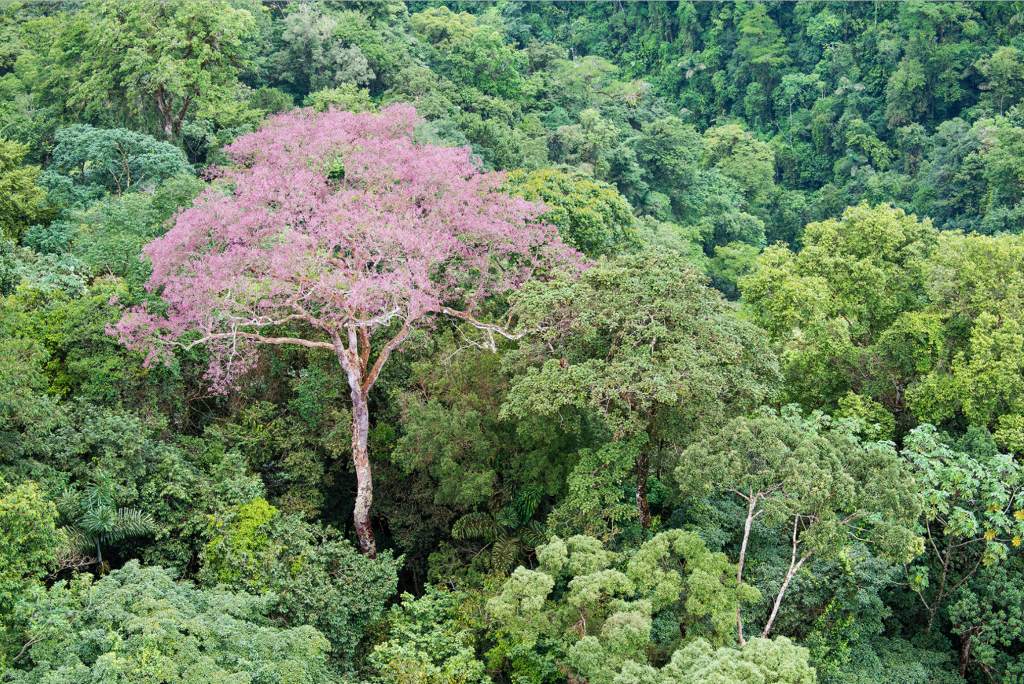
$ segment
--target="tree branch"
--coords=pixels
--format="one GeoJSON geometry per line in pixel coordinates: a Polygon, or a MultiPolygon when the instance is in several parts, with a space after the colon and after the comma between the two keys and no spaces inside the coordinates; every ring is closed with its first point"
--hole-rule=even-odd
{"type": "Polygon", "coordinates": [[[489,335],[490,344],[488,346],[493,351],[497,351],[493,336],[495,333],[510,340],[520,340],[526,333],[526,331],[515,334],[511,333],[504,327],[498,325],[485,323],[478,320],[469,313],[456,310],[449,307],[440,307],[441,312],[467,322],[474,327],[480,330],[486,331],[489,335]]]}
{"type": "Polygon", "coordinates": [[[372,369],[367,375],[363,383],[362,388],[364,394],[372,388],[377,378],[382,367],[389,357],[392,351],[400,345],[405,340],[412,328],[411,323],[407,320],[398,334],[386,343],[372,369]]]}
{"type": "Polygon", "coordinates": [[[266,337],[258,334],[234,331],[236,332],[209,334],[186,345],[177,345],[186,351],[196,346],[212,340],[238,338],[248,339],[263,344],[295,344],[309,348],[326,349],[334,350],[334,345],[327,342],[322,342],[290,337],[266,337]]]}

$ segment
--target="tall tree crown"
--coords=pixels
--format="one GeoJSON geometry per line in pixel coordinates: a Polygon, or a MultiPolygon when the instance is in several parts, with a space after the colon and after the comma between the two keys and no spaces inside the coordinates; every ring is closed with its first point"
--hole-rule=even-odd
{"type": "Polygon", "coordinates": [[[246,368],[246,344],[270,341],[254,331],[287,323],[304,323],[329,335],[331,342],[289,341],[337,350],[340,342],[402,320],[407,328],[428,314],[446,312],[472,317],[486,298],[517,287],[539,270],[578,267],[583,259],[560,241],[556,229],[537,220],[544,206],[501,193],[502,176],[483,173],[472,164],[468,150],[417,144],[412,135],[420,120],[411,105],[395,105],[378,114],[343,112],[282,114],[271,118],[265,127],[239,139],[225,150],[232,165],[216,171],[218,181],[176,220],[174,227],[143,250],[154,264],[149,289],[160,290],[167,305],[166,318],[139,307],[112,328],[130,347],[148,349],[150,362],[166,357],[169,345],[193,330],[218,351],[210,370],[215,389],[225,390],[233,377],[246,368]]]}

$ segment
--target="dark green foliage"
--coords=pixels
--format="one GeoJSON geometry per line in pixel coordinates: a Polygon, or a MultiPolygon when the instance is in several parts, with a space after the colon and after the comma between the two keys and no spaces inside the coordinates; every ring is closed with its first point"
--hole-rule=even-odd
{"type": "Polygon", "coordinates": [[[271,57],[270,62],[276,78],[292,92],[300,96],[308,95],[343,84],[363,85],[375,77],[359,47],[355,45],[346,45],[344,39],[337,35],[338,20],[315,5],[302,4],[295,11],[290,10],[284,21],[284,29],[281,34],[282,50],[271,57]]]}
{"type": "Polygon", "coordinates": [[[168,143],[159,141],[150,136],[121,128],[106,130],[80,124],[61,129],[56,136],[57,144],[53,152],[52,166],[44,177],[43,182],[55,196],[50,200],[65,205],[83,205],[88,201],[83,198],[95,195],[99,188],[119,196],[130,191],[151,189],[167,179],[193,171],[179,148],[168,143]],[[57,171],[64,176],[54,175],[57,171]]]}
{"type": "Polygon", "coordinates": [[[707,287],[702,277],[669,251],[651,250],[599,262],[576,280],[560,279],[547,283],[530,283],[517,293],[513,304],[521,310],[519,328],[531,337],[518,354],[509,355],[509,363],[526,367],[514,382],[503,413],[520,419],[534,413],[551,417],[572,409],[598,416],[615,441],[643,438],[636,453],[636,504],[642,526],[651,525],[647,481],[652,464],[661,467],[660,447],[750,409],[774,394],[778,371],[760,331],[736,318],[719,293],[707,287]]]}
{"type": "Polygon", "coordinates": [[[293,514],[280,514],[263,499],[255,499],[211,519],[208,530],[211,540],[203,551],[204,566],[198,577],[200,581],[211,586],[222,584],[257,595],[272,594],[268,602],[279,624],[289,627],[311,626],[330,640],[331,661],[346,669],[353,667],[357,648],[368,629],[380,617],[388,599],[395,592],[397,568],[402,564],[386,551],[373,560],[359,554],[350,542],[342,538],[332,529],[306,523],[293,514]]]}
{"type": "Polygon", "coordinates": [[[455,540],[480,539],[491,545],[489,556],[490,567],[501,574],[507,574],[518,564],[528,561],[535,548],[547,540],[544,527],[540,522],[531,519],[540,502],[540,495],[536,490],[524,489],[513,502],[492,514],[480,512],[469,513],[458,519],[452,527],[452,536],[455,540]]]}

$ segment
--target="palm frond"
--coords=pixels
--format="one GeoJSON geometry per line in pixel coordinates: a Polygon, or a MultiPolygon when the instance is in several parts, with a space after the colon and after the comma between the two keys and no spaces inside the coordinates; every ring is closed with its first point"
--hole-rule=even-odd
{"type": "Polygon", "coordinates": [[[507,506],[499,510],[493,521],[498,525],[511,529],[515,529],[519,527],[522,520],[518,512],[511,506],[507,506]]]}
{"type": "Polygon", "coordinates": [[[93,480],[84,490],[84,496],[85,500],[83,503],[85,508],[114,507],[114,485],[104,473],[98,473],[93,480]]]}
{"type": "Polygon", "coordinates": [[[542,494],[538,488],[528,487],[521,490],[515,502],[515,507],[520,516],[520,520],[525,522],[531,518],[537,510],[542,500],[542,494]]]}
{"type": "Polygon", "coordinates": [[[156,526],[152,516],[137,509],[122,508],[117,511],[115,524],[107,534],[109,541],[116,542],[126,538],[145,535],[154,531],[156,526]]]}
{"type": "Polygon", "coordinates": [[[508,574],[514,567],[520,555],[521,549],[518,537],[510,536],[498,540],[494,543],[490,557],[492,568],[502,574],[508,574]]]}
{"type": "Polygon", "coordinates": [[[452,537],[459,540],[474,538],[483,538],[489,542],[497,537],[498,531],[494,518],[484,513],[474,511],[463,516],[452,526],[452,537]]]}
{"type": "Polygon", "coordinates": [[[56,503],[58,511],[65,519],[72,520],[77,518],[81,510],[81,494],[70,488],[66,488],[56,503]]]}
{"type": "Polygon", "coordinates": [[[71,551],[84,553],[93,550],[95,543],[95,538],[79,529],[74,527],[65,527],[60,530],[64,538],[61,546],[71,551]]]}
{"type": "Polygon", "coordinates": [[[87,533],[95,535],[103,535],[113,530],[117,523],[117,512],[112,507],[106,506],[100,506],[86,511],[77,522],[77,527],[87,533]]]}
{"type": "Polygon", "coordinates": [[[539,546],[546,544],[548,540],[545,527],[538,521],[530,521],[526,526],[519,531],[522,545],[534,549],[539,546]]]}

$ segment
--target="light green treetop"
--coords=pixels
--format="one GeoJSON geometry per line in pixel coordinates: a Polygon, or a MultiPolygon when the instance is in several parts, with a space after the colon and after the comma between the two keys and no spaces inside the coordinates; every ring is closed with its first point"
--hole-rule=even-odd
{"type": "Polygon", "coordinates": [[[53,502],[48,500],[36,484],[30,481],[13,487],[0,478],[0,545],[0,615],[8,615],[27,587],[47,576],[56,564],[59,549],[66,544],[66,539],[56,527],[57,511],[53,502]]]}
{"type": "Polygon", "coordinates": [[[739,279],[739,287],[755,318],[779,342],[785,369],[787,398],[808,407],[835,407],[838,399],[852,390],[882,403],[887,410],[898,413],[905,408],[907,391],[921,370],[915,344],[922,337],[918,319],[907,319],[926,307],[925,262],[935,246],[937,232],[927,218],[921,221],[897,208],[864,204],[847,208],[840,219],[808,224],[804,237],[805,247],[798,254],[781,245],[769,246],[757,260],[758,270],[739,279]],[[886,336],[896,324],[904,334],[886,336]]]}
{"type": "Polygon", "coordinates": [[[1024,541],[1024,501],[1020,498],[1024,485],[1018,464],[1012,455],[999,453],[987,432],[976,429],[967,436],[980,436],[971,452],[952,447],[932,425],[925,424],[913,430],[906,438],[902,455],[919,483],[924,511],[921,532],[928,542],[923,549],[933,566],[917,563],[905,565],[908,588],[920,596],[928,617],[927,630],[931,630],[938,612],[981,567],[992,567],[1006,560],[1010,552],[1024,541]]]}
{"type": "Polygon", "coordinates": [[[742,189],[747,202],[752,204],[769,195],[774,188],[774,171],[775,153],[768,144],[754,138],[753,135],[734,123],[723,126],[709,128],[704,134],[704,146],[702,152],[702,163],[708,168],[717,168],[723,175],[736,181],[742,189]]]}
{"type": "Polygon", "coordinates": [[[158,567],[142,567],[134,560],[97,581],[87,574],[34,591],[19,605],[15,617],[26,626],[27,645],[24,657],[33,669],[9,669],[4,672],[5,681],[26,684],[83,684],[105,680],[131,684],[157,681],[172,684],[254,684],[258,682],[288,682],[292,684],[318,684],[336,681],[326,662],[327,639],[311,626],[282,629],[266,626],[264,618],[271,597],[255,597],[242,593],[198,590],[191,582],[175,582],[170,572],[158,567]]]}
{"type": "Polygon", "coordinates": [[[924,420],[936,423],[960,414],[971,424],[994,430],[1002,447],[1019,452],[1024,449],[1024,351],[1024,241],[1019,235],[980,236],[944,233],[938,237],[937,247],[924,265],[925,284],[930,302],[927,314],[942,324],[941,356],[932,361],[920,383],[910,391],[908,401],[914,412],[924,420]]]}
{"type": "Polygon", "coordinates": [[[514,171],[506,177],[509,191],[522,195],[525,199],[542,201],[549,208],[542,219],[557,227],[562,238],[590,257],[613,254],[623,250],[635,249],[640,245],[638,228],[629,203],[611,186],[602,182],[575,176],[552,170],[542,170],[532,172],[514,171]]]}
{"type": "Polygon", "coordinates": [[[36,184],[41,171],[39,167],[21,165],[28,150],[28,146],[0,138],[0,239],[4,238],[19,241],[26,229],[43,215],[44,209],[42,204],[45,198],[45,191],[36,184]]]}
{"type": "MultiPolygon", "coordinates": [[[[660,678],[650,680],[654,684],[815,684],[817,675],[808,662],[808,650],[797,645],[784,636],[773,640],[754,638],[741,649],[723,647],[715,650],[705,640],[698,640],[673,654],[672,660],[660,672],[660,678]]],[[[620,679],[613,683],[620,684],[620,679]]]]}
{"type": "Polygon", "coordinates": [[[739,280],[743,295],[753,306],[759,322],[775,335],[786,336],[797,326],[805,328],[839,319],[846,323],[850,338],[870,344],[904,311],[919,309],[923,306],[923,261],[933,248],[938,233],[927,218],[922,221],[897,209],[882,205],[871,207],[863,203],[845,210],[842,219],[808,224],[804,236],[805,247],[797,254],[782,246],[768,247],[759,261],[758,271],[739,280]]]}
{"type": "Polygon", "coordinates": [[[722,553],[710,553],[696,532],[671,530],[656,535],[634,552],[615,553],[605,549],[600,540],[580,535],[564,540],[554,536],[548,545],[538,548],[538,566],[535,571],[521,567],[504,583],[501,593],[486,604],[492,616],[503,623],[521,647],[531,648],[541,636],[565,641],[569,665],[596,684],[608,683],[630,663],[649,668],[644,650],[648,643],[654,614],[663,613],[678,619],[682,630],[690,637],[703,635],[718,644],[732,643],[731,623],[738,602],[756,601],[760,594],[750,586],[735,584],[735,568],[722,553]]]}

